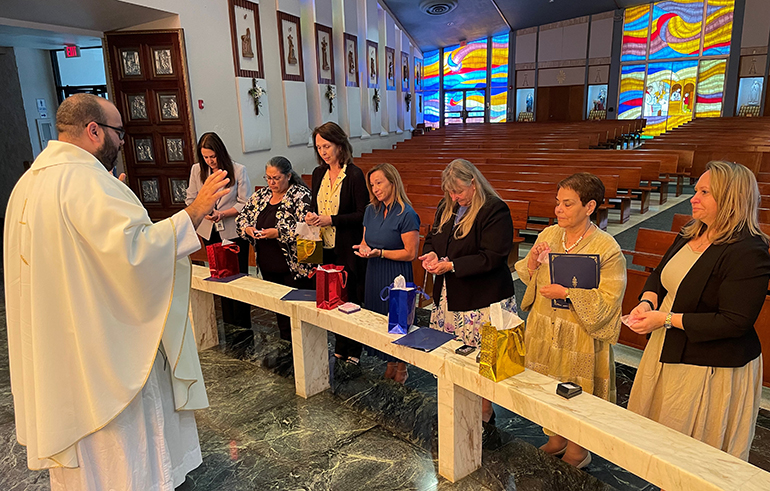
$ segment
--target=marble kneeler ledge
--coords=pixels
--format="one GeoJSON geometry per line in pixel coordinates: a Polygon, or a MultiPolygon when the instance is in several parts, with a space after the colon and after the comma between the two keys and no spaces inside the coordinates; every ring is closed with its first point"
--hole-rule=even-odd
{"type": "MultiPolygon", "coordinates": [[[[229,297],[269,310],[291,316],[295,382],[298,396],[309,397],[330,387],[326,331],[337,333],[378,349],[436,375],[438,379],[439,449],[439,474],[452,481],[460,480],[481,466],[481,396],[560,434],[663,489],[734,490],[758,491],[770,489],[770,473],[717,449],[590,394],[583,394],[568,401],[555,394],[558,381],[530,370],[497,383],[479,375],[475,357],[463,357],[453,352],[462,342],[454,340],[428,353],[390,343],[400,336],[387,334],[387,317],[365,310],[349,315],[336,310],[328,311],[318,309],[311,302],[284,302],[279,299],[292,288],[252,278],[241,278],[226,284],[203,281],[209,274],[208,269],[196,265],[193,275],[192,288],[229,297]]],[[[192,305],[197,339],[202,337],[198,329],[216,332],[216,324],[206,323],[211,317],[205,312],[196,314],[192,305]]]]}

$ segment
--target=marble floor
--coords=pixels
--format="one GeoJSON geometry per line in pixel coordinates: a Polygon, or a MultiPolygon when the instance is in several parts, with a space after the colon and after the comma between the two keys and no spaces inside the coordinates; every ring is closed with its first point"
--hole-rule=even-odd
{"type": "MultiPolygon", "coordinates": [[[[430,374],[410,366],[408,379],[403,386],[383,379],[384,361],[364,355],[358,368],[330,357],[332,389],[306,400],[295,395],[290,344],[278,338],[274,314],[253,308],[253,334],[220,322],[220,336],[227,341],[223,346],[201,352],[202,367],[211,407],[196,413],[204,463],[190,474],[178,491],[327,490],[459,490],[466,491],[658,490],[654,486],[598,456],[583,472],[537,450],[547,439],[538,425],[497,406],[497,432],[485,443],[481,468],[456,484],[447,481],[437,474],[437,406],[436,379],[430,374]]],[[[0,300],[0,491],[49,491],[47,472],[27,470],[24,448],[16,442],[9,374],[4,301],[0,300]]],[[[760,410],[750,462],[770,472],[770,411],[760,410]]],[[[625,406],[636,370],[632,366],[617,364],[618,405],[625,406]]],[[[427,325],[429,312],[420,309],[417,324],[427,325]]],[[[517,297],[521,299],[524,285],[516,281],[517,297]]],[[[330,351],[335,340],[329,336],[330,351]]]]}

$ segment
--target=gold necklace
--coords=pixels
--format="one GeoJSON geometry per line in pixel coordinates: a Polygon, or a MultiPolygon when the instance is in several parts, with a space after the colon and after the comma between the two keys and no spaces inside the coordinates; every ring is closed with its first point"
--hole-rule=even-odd
{"type": "Polygon", "coordinates": [[[581,236],[574,242],[572,246],[568,247],[566,245],[566,231],[564,231],[562,239],[562,246],[566,253],[568,253],[576,247],[583,239],[586,234],[593,224],[589,219],[589,223],[581,236]]]}

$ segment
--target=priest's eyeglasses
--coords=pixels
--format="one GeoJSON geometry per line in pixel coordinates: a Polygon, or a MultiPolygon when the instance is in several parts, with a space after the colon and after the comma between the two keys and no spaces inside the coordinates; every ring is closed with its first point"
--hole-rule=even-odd
{"type": "Polygon", "coordinates": [[[115,131],[117,134],[120,140],[123,140],[126,132],[124,128],[120,127],[116,127],[105,124],[104,123],[96,122],[97,125],[104,127],[109,128],[115,131]]]}

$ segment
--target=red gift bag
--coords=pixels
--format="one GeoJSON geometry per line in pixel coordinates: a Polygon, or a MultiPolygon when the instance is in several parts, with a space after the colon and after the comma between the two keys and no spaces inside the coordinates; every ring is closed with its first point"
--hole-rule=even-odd
{"type": "Polygon", "coordinates": [[[345,267],[331,264],[329,265],[318,266],[316,270],[312,271],[310,277],[315,273],[316,279],[316,303],[318,308],[327,310],[331,310],[348,301],[346,289],[347,273],[343,268],[345,267]]]}
{"type": "Polygon", "coordinates": [[[240,249],[238,245],[233,243],[222,246],[222,243],[215,243],[206,246],[207,257],[210,269],[211,277],[218,279],[224,278],[236,275],[240,273],[239,268],[238,254],[240,249]]]}

